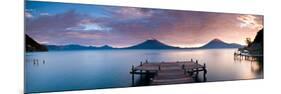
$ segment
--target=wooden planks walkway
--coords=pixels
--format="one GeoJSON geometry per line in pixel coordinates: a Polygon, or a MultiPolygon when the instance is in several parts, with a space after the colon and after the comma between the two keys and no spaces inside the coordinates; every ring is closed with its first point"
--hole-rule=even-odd
{"type": "MultiPolygon", "coordinates": [[[[204,63],[204,65],[200,65],[197,60],[195,61],[194,62],[191,58],[191,61],[186,61],[178,62],[180,61],[174,62],[149,62],[147,61],[144,63],[141,62],[139,66],[136,67],[132,66],[132,72],[131,70],[132,78],[134,81],[133,75],[136,74],[142,74],[140,75],[147,74],[153,74],[153,75],[149,84],[152,85],[160,85],[173,84],[188,83],[195,82],[194,78],[192,76],[194,73],[195,72],[197,77],[200,71],[204,71],[204,79],[207,71],[204,63]]],[[[132,81],[133,83],[135,82],[133,81],[132,81]]]]}
{"type": "Polygon", "coordinates": [[[245,53],[238,51],[239,52],[235,51],[234,54],[234,60],[246,60],[253,61],[257,61],[261,59],[263,59],[263,54],[255,54],[245,53]]]}
{"type": "Polygon", "coordinates": [[[185,83],[190,82],[194,82],[191,76],[185,73],[185,71],[181,69],[174,69],[170,70],[162,70],[158,71],[154,78],[153,79],[151,83],[153,85],[158,85],[173,84],[185,83]]]}

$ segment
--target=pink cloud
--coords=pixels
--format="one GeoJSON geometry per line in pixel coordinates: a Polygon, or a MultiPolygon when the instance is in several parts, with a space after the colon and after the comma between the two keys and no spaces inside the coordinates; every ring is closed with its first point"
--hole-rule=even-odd
{"type": "Polygon", "coordinates": [[[119,18],[126,19],[137,19],[146,18],[152,16],[153,12],[151,11],[144,11],[143,9],[139,8],[119,8],[119,9],[115,11],[115,12],[119,18]]]}
{"type": "Polygon", "coordinates": [[[257,18],[256,16],[250,15],[240,15],[242,16],[238,16],[237,18],[240,22],[241,20],[240,26],[241,28],[248,27],[248,28],[260,30],[262,27],[263,29],[263,25],[260,23],[258,23],[257,18]]]}
{"type": "Polygon", "coordinates": [[[25,17],[28,18],[32,18],[34,16],[29,12],[25,12],[25,17]]]}

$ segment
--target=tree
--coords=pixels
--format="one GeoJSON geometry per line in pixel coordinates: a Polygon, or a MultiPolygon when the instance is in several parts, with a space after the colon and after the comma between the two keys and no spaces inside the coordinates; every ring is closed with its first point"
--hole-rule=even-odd
{"type": "Polygon", "coordinates": [[[251,38],[246,38],[246,40],[245,41],[248,47],[252,44],[252,42],[251,38]]]}

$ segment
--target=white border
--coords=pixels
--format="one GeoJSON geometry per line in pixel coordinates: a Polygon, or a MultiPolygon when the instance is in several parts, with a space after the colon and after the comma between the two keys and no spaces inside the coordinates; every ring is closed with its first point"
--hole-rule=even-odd
{"type": "MultiPolygon", "coordinates": [[[[154,8],[173,9],[188,10],[203,11],[220,12],[235,13],[258,14],[265,15],[265,62],[264,69],[265,79],[261,80],[248,80],[238,81],[216,82],[178,85],[156,86],[125,88],[90,90],[63,92],[58,92],[56,93],[78,94],[76,93],[88,94],[137,94],[206,94],[254,94],[276,93],[280,92],[280,72],[279,74],[281,63],[279,57],[281,52],[280,39],[281,33],[280,26],[281,28],[280,20],[280,3],[276,0],[48,0],[48,1],[80,3],[92,4],[113,5],[128,6],[141,7],[154,8]]],[[[0,40],[1,46],[0,50],[1,54],[0,69],[0,90],[1,94],[14,94],[23,93],[23,58],[24,54],[23,49],[23,26],[23,0],[7,0],[1,2],[0,9],[1,13],[0,20],[0,36],[0,40]]]]}

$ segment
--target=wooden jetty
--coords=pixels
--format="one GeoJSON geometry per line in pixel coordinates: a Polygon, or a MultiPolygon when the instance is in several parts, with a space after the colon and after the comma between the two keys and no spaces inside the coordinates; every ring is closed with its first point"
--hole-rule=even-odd
{"type": "Polygon", "coordinates": [[[245,59],[244,60],[254,61],[258,59],[263,57],[263,55],[261,54],[252,54],[248,53],[240,52],[235,51],[234,54],[234,59],[239,60],[240,59],[241,60],[245,59]]]}
{"type": "Polygon", "coordinates": [[[203,74],[204,78],[204,81],[206,81],[206,75],[207,71],[206,68],[206,64],[202,65],[198,63],[198,60],[194,61],[191,59],[190,61],[186,61],[168,62],[150,62],[146,61],[143,63],[142,61],[139,66],[135,67],[133,65],[130,73],[132,74],[132,85],[134,86],[135,83],[134,78],[135,80],[134,76],[135,74],[146,75],[152,75],[150,78],[149,85],[161,85],[172,84],[189,83],[196,82],[194,76],[195,74],[195,77],[198,77],[199,72],[204,72],[203,74]]]}

